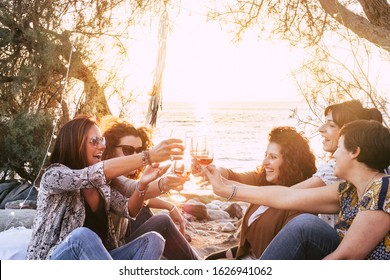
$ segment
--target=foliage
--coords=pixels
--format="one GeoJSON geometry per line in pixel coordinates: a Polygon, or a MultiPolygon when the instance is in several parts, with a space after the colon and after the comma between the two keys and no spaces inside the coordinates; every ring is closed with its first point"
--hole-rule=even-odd
{"type": "Polygon", "coordinates": [[[304,47],[311,56],[301,67],[292,73],[297,83],[300,92],[310,107],[314,117],[302,117],[295,108],[291,116],[297,118],[302,126],[317,126],[323,117],[323,109],[331,103],[341,102],[353,98],[361,100],[366,106],[375,106],[382,112],[385,118],[385,125],[389,126],[389,104],[387,88],[382,93],[379,86],[373,81],[377,78],[371,75],[370,60],[372,52],[376,53],[390,61],[390,3],[385,0],[359,1],[355,0],[337,0],[333,1],[323,0],[310,1],[306,0],[273,0],[269,1],[259,0],[226,0],[224,8],[220,9],[215,9],[208,15],[211,19],[232,23],[235,27],[235,40],[240,40],[247,29],[256,29],[261,37],[271,39],[275,38],[286,40],[293,46],[304,47]],[[343,47],[344,57],[350,58],[348,63],[337,55],[343,47]]]}
{"type": "Polygon", "coordinates": [[[102,60],[99,54],[106,54],[107,49],[104,43],[108,38],[112,39],[113,44],[109,46],[110,51],[115,50],[126,58],[127,52],[121,40],[129,38],[128,28],[136,23],[148,11],[158,14],[165,1],[87,0],[34,0],[0,0],[0,98],[2,102],[0,106],[0,116],[10,117],[20,111],[37,112],[41,110],[53,110],[57,108],[62,108],[62,122],[67,122],[71,117],[72,111],[67,101],[72,87],[77,81],[82,83],[82,92],[79,96],[76,112],[95,115],[98,119],[102,116],[111,114],[107,101],[105,89],[111,85],[120,83],[116,77],[115,72],[122,69],[102,69],[102,60]],[[100,72],[110,72],[104,79],[100,72]],[[120,13],[120,18],[115,16],[120,13]]]}
{"type": "Polygon", "coordinates": [[[33,182],[40,170],[51,136],[53,128],[52,116],[44,113],[36,113],[34,114],[23,112],[13,116],[12,118],[3,118],[0,122],[0,128],[2,132],[0,139],[1,150],[0,155],[0,181],[11,179],[20,178],[29,182],[33,182]]]}
{"type": "Polygon", "coordinates": [[[311,53],[303,65],[292,73],[295,79],[301,93],[309,106],[314,117],[305,117],[299,116],[297,110],[294,110],[292,116],[298,119],[303,127],[312,126],[316,126],[323,117],[323,112],[325,107],[331,104],[337,103],[352,99],[359,99],[366,107],[376,107],[381,111],[384,118],[384,125],[389,127],[390,123],[390,112],[388,107],[389,101],[386,94],[387,88],[382,88],[380,84],[381,80],[378,75],[383,74],[377,61],[372,58],[375,57],[383,62],[381,58],[387,55],[383,51],[371,48],[367,42],[363,41],[358,38],[352,36],[347,39],[337,41],[334,45],[322,43],[311,49],[311,53]]]}
{"type": "Polygon", "coordinates": [[[375,45],[384,49],[390,52],[390,3],[386,0],[372,0],[368,1],[348,0],[318,0],[314,1],[304,0],[272,0],[268,1],[260,0],[225,0],[223,9],[215,8],[209,13],[209,18],[226,22],[231,22],[235,24],[236,28],[236,40],[241,39],[246,30],[250,28],[256,29],[261,33],[267,32],[268,35],[288,40],[293,45],[298,45],[312,46],[317,44],[321,40],[327,31],[337,32],[342,29],[347,29],[354,33],[359,37],[367,40],[375,45]]]}

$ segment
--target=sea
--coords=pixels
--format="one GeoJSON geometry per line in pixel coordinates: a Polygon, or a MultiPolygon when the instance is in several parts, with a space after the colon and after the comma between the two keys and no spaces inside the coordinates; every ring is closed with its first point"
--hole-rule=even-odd
{"type": "MultiPolygon", "coordinates": [[[[188,136],[201,134],[205,135],[213,142],[214,156],[213,164],[233,169],[237,171],[247,171],[252,170],[259,166],[263,160],[268,141],[268,135],[272,128],[276,126],[291,126],[296,127],[298,131],[302,131],[296,118],[291,117],[293,109],[298,109],[298,113],[302,116],[310,114],[308,107],[305,103],[293,102],[233,102],[199,103],[165,102],[159,111],[153,141],[156,144],[163,139],[171,136],[184,135],[188,136]]],[[[314,152],[320,147],[320,141],[315,135],[311,135],[305,131],[306,135],[309,139],[314,152]]]]}

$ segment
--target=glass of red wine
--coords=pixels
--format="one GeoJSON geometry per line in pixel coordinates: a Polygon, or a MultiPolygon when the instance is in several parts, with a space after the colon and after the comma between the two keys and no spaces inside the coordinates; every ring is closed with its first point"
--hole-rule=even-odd
{"type": "Polygon", "coordinates": [[[200,135],[202,136],[193,136],[191,139],[191,155],[196,164],[203,165],[201,166],[206,166],[212,163],[214,158],[212,141],[205,135],[200,135]]]}

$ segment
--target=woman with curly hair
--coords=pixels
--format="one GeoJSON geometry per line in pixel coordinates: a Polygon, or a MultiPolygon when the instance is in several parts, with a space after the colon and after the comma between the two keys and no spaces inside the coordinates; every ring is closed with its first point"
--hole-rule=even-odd
{"type": "MultiPolygon", "coordinates": [[[[264,160],[262,165],[253,171],[238,173],[232,170],[220,167],[218,169],[225,179],[234,181],[249,185],[257,186],[272,185],[280,185],[290,186],[298,183],[311,177],[316,172],[315,161],[315,157],[311,150],[307,138],[302,133],[298,133],[295,128],[286,126],[273,128],[268,137],[269,142],[266,151],[264,160]]],[[[283,227],[287,223],[302,212],[289,210],[281,210],[264,206],[253,202],[249,206],[244,216],[241,227],[240,239],[238,246],[227,250],[209,255],[206,259],[232,258],[241,259],[258,259],[264,250],[276,235],[283,227]]]]}
{"type": "MultiPolygon", "coordinates": [[[[183,184],[188,178],[171,174],[165,174],[164,176],[149,184],[152,186],[157,185],[163,192],[146,192],[145,194],[147,201],[134,220],[119,217],[115,217],[116,231],[119,239],[126,243],[130,242],[141,235],[148,232],[153,231],[160,233],[166,241],[163,253],[164,258],[169,259],[199,259],[199,257],[185,238],[185,220],[178,209],[175,204],[162,199],[158,197],[161,193],[183,184]],[[168,210],[169,216],[165,215],[153,215],[151,208],[168,210]],[[176,228],[175,221],[180,227],[180,231],[176,228]]],[[[107,141],[105,150],[103,154],[103,159],[117,158],[139,153],[152,148],[153,144],[150,138],[151,131],[145,127],[135,127],[127,121],[119,119],[106,120],[105,129],[103,135],[107,141]]],[[[118,178],[110,183],[127,197],[135,192],[134,181],[140,177],[143,172],[143,167],[118,178]]]]}
{"type": "Polygon", "coordinates": [[[223,179],[217,169],[212,166],[202,168],[217,195],[235,200],[261,204],[280,209],[292,209],[309,213],[321,213],[338,214],[338,219],[334,228],[315,215],[309,214],[302,214],[294,218],[283,227],[264,251],[260,259],[272,260],[281,259],[287,260],[310,259],[353,259],[390,260],[390,176],[382,172],[390,164],[390,131],[379,122],[371,120],[357,120],[348,123],[341,128],[337,148],[333,155],[336,162],[334,172],[337,177],[346,181],[315,188],[300,189],[282,186],[265,186],[258,188],[236,184],[223,179]]]}
{"type": "Polygon", "coordinates": [[[139,154],[134,154],[119,158],[102,160],[102,155],[106,147],[106,142],[96,122],[91,116],[81,115],[66,123],[59,131],[50,159],[50,164],[46,169],[41,179],[37,203],[37,214],[34,220],[32,236],[27,252],[27,259],[56,259],[69,260],[87,259],[91,260],[106,259],[160,259],[164,247],[165,241],[159,233],[150,231],[121,246],[115,236],[111,218],[112,213],[130,219],[136,218],[145,200],[145,193],[158,190],[152,183],[167,171],[168,166],[160,166],[159,163],[170,159],[171,155],[178,159],[182,158],[184,147],[181,139],[166,139],[154,147],[139,154]],[[119,177],[143,166],[145,170],[140,180],[134,182],[136,191],[131,196],[125,196],[116,189],[111,187],[110,182],[119,177]]]}

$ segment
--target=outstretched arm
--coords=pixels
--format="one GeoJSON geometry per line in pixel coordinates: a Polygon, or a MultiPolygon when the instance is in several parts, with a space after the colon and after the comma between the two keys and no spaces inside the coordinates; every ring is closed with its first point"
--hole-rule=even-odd
{"type": "Polygon", "coordinates": [[[104,161],[104,173],[107,181],[115,178],[121,175],[125,175],[132,171],[140,168],[146,164],[144,163],[150,163],[149,160],[154,163],[162,162],[168,160],[172,155],[174,159],[181,159],[183,155],[184,147],[181,139],[168,139],[161,142],[161,143],[149,150],[149,159],[145,158],[145,154],[143,153],[135,154],[127,156],[114,158],[110,159],[104,161]]]}
{"type": "Polygon", "coordinates": [[[232,196],[231,199],[239,201],[243,201],[255,204],[259,204],[281,209],[299,210],[300,211],[315,213],[339,213],[338,184],[331,185],[312,189],[297,189],[281,186],[264,186],[260,187],[246,186],[242,184],[232,184],[222,178],[218,170],[213,166],[209,166],[203,169],[210,183],[212,184],[214,193],[225,198],[232,196]]]}

